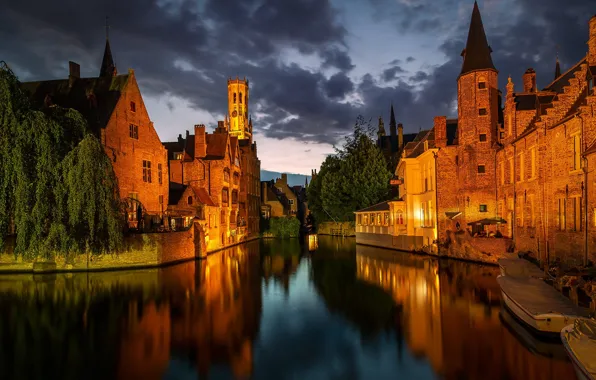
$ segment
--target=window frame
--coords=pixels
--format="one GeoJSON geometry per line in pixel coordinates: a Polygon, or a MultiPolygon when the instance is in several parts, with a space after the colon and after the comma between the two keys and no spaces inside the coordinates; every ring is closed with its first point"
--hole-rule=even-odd
{"type": "Polygon", "coordinates": [[[483,107],[478,109],[478,115],[481,116],[487,116],[488,114],[488,109],[483,107]]]}
{"type": "Polygon", "coordinates": [[[481,164],[477,165],[477,174],[486,174],[486,165],[484,164],[481,164]]]}
{"type": "Polygon", "coordinates": [[[489,141],[487,139],[487,135],[486,133],[482,133],[480,134],[479,135],[479,141],[481,142],[485,142],[489,141]]]}

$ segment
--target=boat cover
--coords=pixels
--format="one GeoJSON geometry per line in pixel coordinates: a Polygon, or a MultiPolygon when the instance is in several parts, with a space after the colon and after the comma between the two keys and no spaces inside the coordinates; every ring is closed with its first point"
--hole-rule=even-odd
{"type": "Polygon", "coordinates": [[[569,349],[571,349],[574,355],[591,375],[596,379],[596,321],[592,320],[587,320],[579,319],[575,321],[573,329],[567,332],[565,335],[569,349]]]}

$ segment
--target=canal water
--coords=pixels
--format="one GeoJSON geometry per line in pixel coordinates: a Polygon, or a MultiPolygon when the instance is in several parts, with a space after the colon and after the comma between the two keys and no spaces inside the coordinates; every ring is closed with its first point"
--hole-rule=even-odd
{"type": "Polygon", "coordinates": [[[214,254],[203,260],[153,270],[47,275],[0,275],[0,379],[400,379],[514,379],[573,380],[576,376],[560,344],[536,341],[502,309],[496,280],[498,268],[413,255],[356,245],[353,239],[320,236],[318,250],[311,252],[296,239],[283,241],[269,240],[257,241],[214,254]]]}

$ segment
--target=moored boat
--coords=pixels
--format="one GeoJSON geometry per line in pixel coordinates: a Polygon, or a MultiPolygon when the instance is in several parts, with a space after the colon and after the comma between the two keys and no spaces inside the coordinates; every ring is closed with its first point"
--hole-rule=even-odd
{"type": "Polygon", "coordinates": [[[578,380],[596,380],[596,321],[592,320],[577,320],[573,323],[563,328],[560,334],[563,345],[574,366],[578,380]]]}
{"type": "Polygon", "coordinates": [[[540,279],[506,276],[497,276],[497,281],[501,288],[503,301],[508,310],[535,333],[540,336],[556,338],[564,327],[578,320],[589,318],[589,310],[575,305],[567,298],[540,279]]]}
{"type": "Polygon", "coordinates": [[[504,276],[521,277],[531,277],[540,279],[548,277],[542,270],[532,263],[524,259],[518,258],[502,258],[497,261],[499,265],[501,274],[504,276]]]}

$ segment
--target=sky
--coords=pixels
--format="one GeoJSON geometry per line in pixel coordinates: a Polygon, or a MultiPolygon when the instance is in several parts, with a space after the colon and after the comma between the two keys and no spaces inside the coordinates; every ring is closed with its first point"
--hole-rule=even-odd
{"type": "MultiPolygon", "coordinates": [[[[196,124],[204,124],[213,130],[227,111],[227,78],[246,77],[250,82],[249,106],[262,169],[283,172],[310,174],[352,130],[356,117],[360,114],[376,124],[380,115],[388,126],[390,104],[394,105],[397,121],[403,123],[405,134],[432,127],[433,116],[457,115],[456,83],[474,2],[470,0],[88,0],[0,0],[0,61],[4,60],[22,81],[67,78],[69,60],[80,63],[82,77],[98,76],[106,38],[105,17],[109,16],[109,38],[117,69],[122,73],[133,67],[151,119],[162,141],[172,141],[196,124]]],[[[520,89],[522,73],[531,66],[536,70],[538,86],[543,88],[553,80],[557,52],[564,72],[587,53],[588,21],[596,12],[596,3],[586,0],[480,0],[479,5],[502,91],[509,75],[520,89]]]]}

